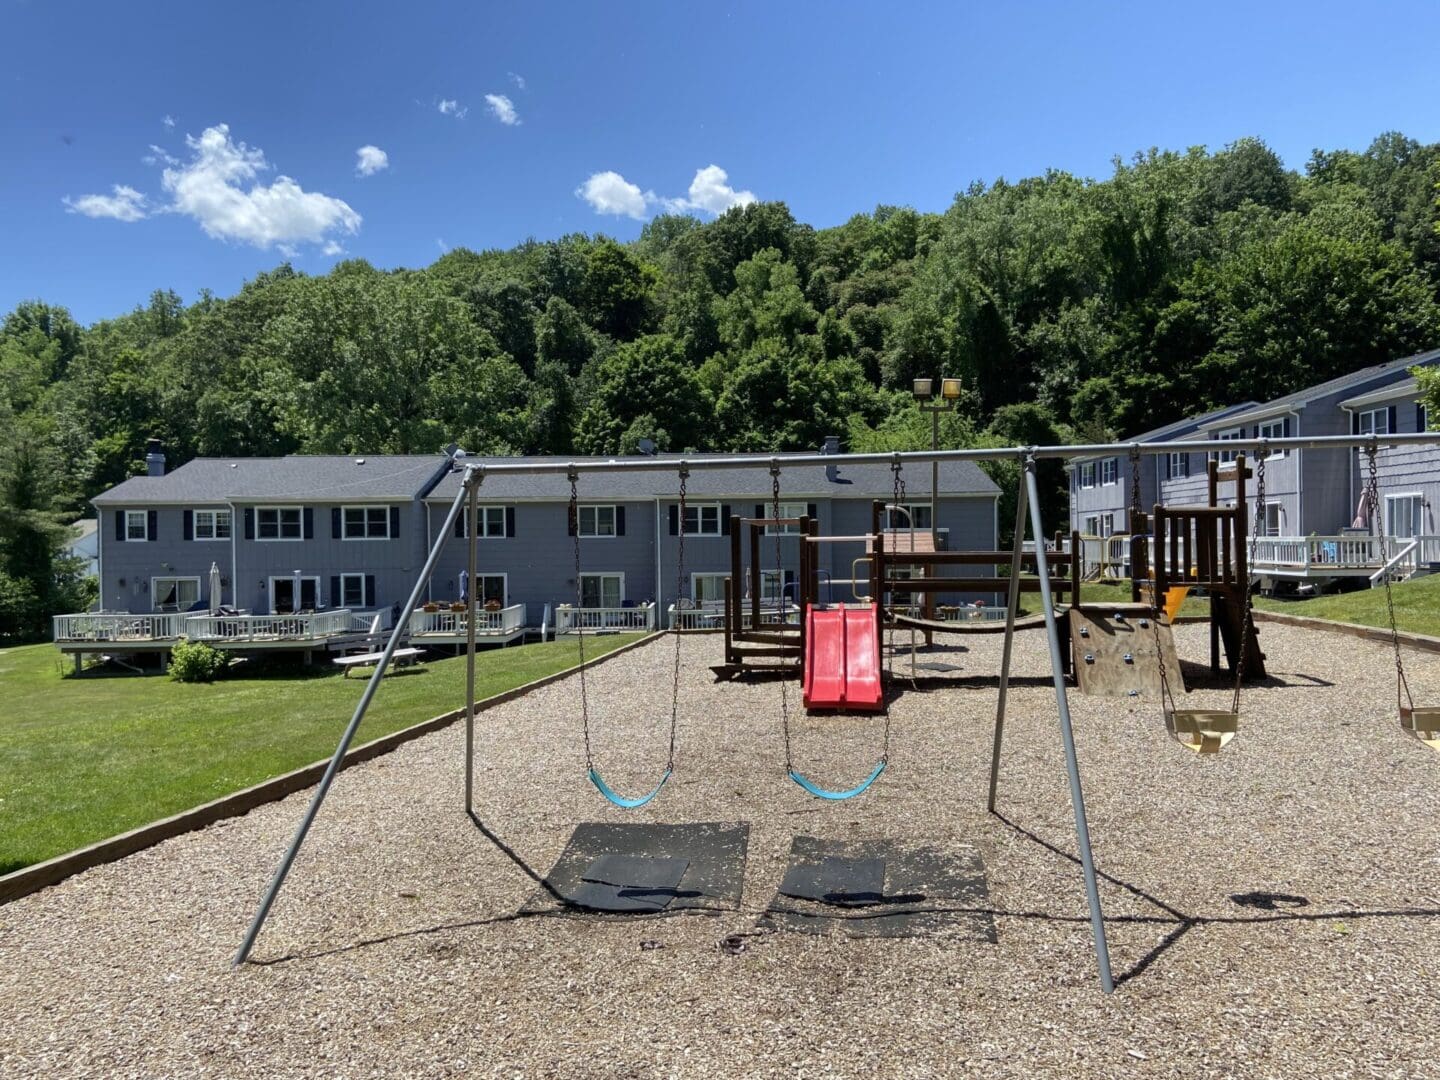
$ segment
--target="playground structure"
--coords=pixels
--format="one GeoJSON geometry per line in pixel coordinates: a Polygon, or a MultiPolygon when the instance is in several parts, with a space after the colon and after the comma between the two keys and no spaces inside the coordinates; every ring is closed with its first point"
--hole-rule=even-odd
{"type": "MultiPolygon", "coordinates": [[[[1014,459],[1021,463],[1023,479],[1017,503],[1013,550],[1008,553],[903,552],[894,555],[893,563],[932,569],[947,565],[974,565],[980,556],[1009,565],[1008,578],[966,578],[924,574],[919,578],[894,576],[888,571],[884,532],[877,528],[873,535],[872,593],[877,631],[883,621],[886,593],[959,591],[968,588],[993,592],[1002,581],[1007,598],[1005,636],[999,674],[987,808],[996,813],[1001,759],[1020,594],[1037,592],[1046,637],[1057,716],[1100,985],[1105,994],[1114,989],[1068,699],[1065,655],[1056,594],[1064,588],[1051,580],[1051,567],[1057,557],[1046,549],[1036,477],[1038,459],[1091,456],[1111,448],[1103,446],[1076,447],[1015,448],[884,455],[839,455],[857,462],[892,462],[897,471],[905,461],[953,457],[979,460],[1014,459]],[[1025,551],[1027,525],[1036,542],[1033,551],[1025,551]],[[1033,566],[1034,579],[1021,576],[1025,566],[1033,566]],[[947,564],[941,556],[962,556],[947,564]]],[[[1156,508],[1155,563],[1151,599],[1163,602],[1171,583],[1225,594],[1232,607],[1232,634],[1219,630],[1229,649],[1238,651],[1233,662],[1237,677],[1235,707],[1226,716],[1238,714],[1239,681],[1247,670],[1246,652],[1255,639],[1249,617],[1249,584],[1240,543],[1245,535],[1244,467],[1236,468],[1238,506],[1232,509],[1213,505],[1206,507],[1156,508]]],[[[400,630],[419,600],[444,542],[468,498],[471,515],[475,512],[478,491],[487,469],[466,465],[464,481],[380,661],[272,879],[234,960],[238,964],[247,960],[275,900],[329,790],[380,683],[380,677],[401,640],[400,630]]],[[[782,727],[785,733],[787,773],[807,790],[827,798],[849,798],[869,788],[889,762],[890,714],[885,709],[885,750],[878,765],[860,786],[845,792],[824,792],[807,783],[791,763],[785,674],[791,674],[805,655],[806,625],[767,627],[758,615],[759,589],[751,597],[752,634],[770,631],[794,640],[754,643],[788,651],[774,654],[781,662],[780,694],[782,727]]],[[[678,470],[682,483],[689,468],[733,466],[734,460],[719,457],[697,462],[667,460],[573,464],[534,462],[489,466],[489,471],[564,472],[571,477],[573,506],[575,478],[583,471],[633,468],[678,470]]],[[[1439,726],[1440,709],[1415,705],[1409,696],[1396,638],[1400,722],[1409,732],[1428,741],[1439,726]]],[[[467,661],[467,701],[465,715],[465,810],[473,816],[475,694],[473,638],[467,661]]],[[[1305,439],[1235,440],[1228,445],[1235,450],[1258,446],[1262,465],[1258,493],[1263,505],[1263,462],[1270,447],[1353,446],[1359,441],[1334,436],[1305,439]]],[[[651,794],[635,801],[606,796],[618,806],[640,806],[654,798],[674,769],[675,710],[678,705],[679,635],[676,630],[676,688],[672,696],[671,753],[664,776],[651,794]]],[[[791,524],[778,516],[779,474],[785,462],[817,463],[815,455],[792,455],[773,459],[771,470],[775,479],[775,524],[791,524]]],[[[801,545],[802,568],[807,570],[805,550],[815,542],[838,539],[813,537],[809,520],[795,519],[807,542],[801,545]]],[[[1147,445],[1146,452],[1193,451],[1208,447],[1181,442],[1147,445]]],[[[1211,749],[1212,734],[1222,729],[1218,723],[1210,730],[1197,727],[1195,732],[1171,729],[1183,741],[1186,734],[1196,734],[1208,745],[1191,749],[1211,749]]],[[[1387,443],[1440,442],[1433,434],[1387,436],[1387,443]]],[[[583,662],[580,669],[581,715],[589,741],[583,662]]],[[[1069,560],[1072,596],[1078,593],[1078,553],[1069,560]]],[[[752,545],[757,545],[764,524],[751,521],[752,545]]],[[[605,792],[587,752],[587,768],[596,787],[605,792]]],[[[1171,701],[1165,712],[1169,723],[1183,720],[1171,701]]],[[[732,608],[739,608],[735,583],[726,594],[732,608]]],[[[1164,648],[1157,648],[1161,680],[1165,684],[1164,648]]],[[[1150,627],[1158,634],[1159,622],[1151,602],[1150,627]]],[[[475,558],[475,533],[470,531],[472,570],[475,558]]],[[[836,462],[833,454],[817,461],[825,465],[836,462]]],[[[759,579],[758,559],[752,561],[752,573],[759,579]]],[[[807,589],[814,574],[801,574],[807,589]]],[[[727,633],[727,662],[732,641],[727,633]]],[[[1370,441],[1373,477],[1373,437],[1370,441]]],[[[906,625],[896,617],[889,623],[906,625]]]]}

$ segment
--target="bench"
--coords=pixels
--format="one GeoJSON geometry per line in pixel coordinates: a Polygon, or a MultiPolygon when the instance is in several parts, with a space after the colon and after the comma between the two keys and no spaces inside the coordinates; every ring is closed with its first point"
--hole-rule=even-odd
{"type": "MultiPolygon", "coordinates": [[[[341,666],[344,670],[343,677],[347,678],[352,667],[369,665],[378,663],[383,656],[383,652],[369,652],[360,654],[335,658],[334,663],[341,666]]],[[[414,662],[423,655],[423,649],[414,646],[396,649],[392,656],[392,661],[395,666],[405,666],[414,662]]]]}

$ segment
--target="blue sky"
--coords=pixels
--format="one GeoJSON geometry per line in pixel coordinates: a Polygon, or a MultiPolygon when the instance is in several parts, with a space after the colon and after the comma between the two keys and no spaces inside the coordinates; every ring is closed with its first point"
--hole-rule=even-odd
{"type": "Polygon", "coordinates": [[[1102,178],[1115,155],[1261,136],[1295,167],[1316,147],[1363,149],[1379,131],[1396,129],[1424,141],[1440,140],[1440,69],[1425,52],[1440,36],[1440,5],[1327,3],[1081,4],[674,3],[556,4],[305,2],[88,4],[0,0],[0,39],[7,43],[0,98],[0,312],[35,296],[68,306],[84,322],[123,313],[164,287],[191,301],[203,287],[224,295],[288,256],[305,272],[321,272],[348,254],[384,267],[428,265],[447,246],[496,247],[583,230],[633,238],[647,216],[667,206],[702,216],[745,197],[785,200],[799,219],[824,227],[885,202],[938,211],[973,180],[1032,175],[1050,166],[1102,178]]]}

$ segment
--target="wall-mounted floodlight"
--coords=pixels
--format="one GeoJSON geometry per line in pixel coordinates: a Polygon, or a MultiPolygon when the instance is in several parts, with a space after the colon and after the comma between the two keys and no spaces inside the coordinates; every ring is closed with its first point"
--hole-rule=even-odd
{"type": "Polygon", "coordinates": [[[913,396],[918,401],[929,401],[933,396],[933,380],[929,378],[917,378],[913,380],[913,396]]]}

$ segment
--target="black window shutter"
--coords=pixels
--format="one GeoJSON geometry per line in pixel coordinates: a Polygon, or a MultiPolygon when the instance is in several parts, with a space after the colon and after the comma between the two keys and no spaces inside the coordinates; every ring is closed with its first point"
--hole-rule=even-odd
{"type": "Polygon", "coordinates": [[[727,536],[731,534],[731,527],[732,507],[728,504],[723,504],[720,509],[721,517],[721,534],[727,536]]]}
{"type": "Polygon", "coordinates": [[[1388,433],[1395,433],[1397,426],[1397,408],[1394,404],[1388,407],[1388,433]]]}
{"type": "Polygon", "coordinates": [[[118,510],[114,512],[115,530],[115,540],[122,542],[126,541],[126,512],[123,510],[118,510]]]}
{"type": "Polygon", "coordinates": [[[505,508],[505,534],[507,538],[514,538],[516,535],[516,512],[514,506],[509,506],[505,508]]]}
{"type": "Polygon", "coordinates": [[[625,536],[625,506],[617,506],[615,509],[615,527],[617,536],[625,536]]]}
{"type": "Polygon", "coordinates": [[[1426,427],[1426,408],[1423,402],[1417,402],[1415,406],[1415,419],[1416,423],[1415,430],[1422,433],[1426,427]]]}
{"type": "Polygon", "coordinates": [[[762,519],[766,517],[766,511],[765,504],[761,503],[762,504],[756,504],[755,509],[755,518],[762,519]]]}
{"type": "Polygon", "coordinates": [[[400,508],[397,506],[391,506],[389,510],[390,519],[389,526],[390,539],[395,539],[399,537],[400,527],[400,508]]]}
{"type": "Polygon", "coordinates": [[[1290,437],[1292,433],[1291,428],[1291,417],[1286,417],[1283,421],[1283,436],[1287,438],[1290,437]]]}
{"type": "Polygon", "coordinates": [[[465,538],[465,522],[468,511],[468,503],[456,517],[453,528],[453,534],[455,538],[465,538]]]}
{"type": "Polygon", "coordinates": [[[340,507],[333,507],[331,513],[332,535],[333,540],[342,538],[342,511],[340,507]]]}
{"type": "Polygon", "coordinates": [[[314,521],[313,508],[309,507],[302,508],[302,530],[304,539],[312,539],[314,534],[314,521]]]}
{"type": "Polygon", "coordinates": [[[807,503],[807,516],[814,520],[818,520],[818,505],[814,503],[807,503]]]}
{"type": "Polygon", "coordinates": [[[255,524],[255,512],[253,507],[248,507],[244,509],[244,536],[246,540],[254,540],[255,524]]]}
{"type": "Polygon", "coordinates": [[[365,607],[375,607],[375,576],[366,574],[365,577],[365,607]]]}
{"type": "Polygon", "coordinates": [[[671,505],[668,510],[669,534],[673,536],[678,535],[679,529],[679,509],[678,505],[671,505]]]}
{"type": "Polygon", "coordinates": [[[182,513],[182,520],[183,540],[190,541],[194,539],[193,520],[193,510],[186,509],[182,513]]]}
{"type": "Polygon", "coordinates": [[[1361,424],[1359,412],[1354,412],[1352,415],[1352,434],[1356,435],[1360,434],[1360,428],[1361,424]]]}
{"type": "Polygon", "coordinates": [[[153,510],[147,512],[147,540],[154,541],[158,539],[157,531],[158,519],[157,511],[153,510]]]}
{"type": "Polygon", "coordinates": [[[337,608],[342,606],[343,598],[341,586],[341,578],[337,575],[330,576],[330,606],[337,608]]]}

